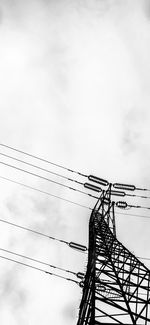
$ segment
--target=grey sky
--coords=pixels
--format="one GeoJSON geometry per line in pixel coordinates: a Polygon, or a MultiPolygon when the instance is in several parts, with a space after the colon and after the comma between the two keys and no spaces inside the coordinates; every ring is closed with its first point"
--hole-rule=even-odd
{"type": "MultiPolygon", "coordinates": [[[[149,132],[150,114],[149,110],[150,102],[149,88],[150,82],[150,10],[149,1],[136,0],[132,1],[67,1],[63,0],[49,1],[17,1],[0,0],[0,98],[1,102],[0,119],[0,141],[41,156],[69,167],[87,173],[92,173],[113,182],[126,182],[150,188],[150,174],[149,169],[150,149],[149,132]]],[[[81,289],[72,284],[59,280],[13,265],[8,262],[0,261],[0,275],[1,279],[0,294],[1,298],[0,321],[1,325],[31,325],[36,324],[75,325],[81,296],[81,289]]],[[[87,244],[89,211],[65,203],[1,181],[1,198],[0,202],[1,216],[12,221],[35,228],[54,236],[87,244]]],[[[86,258],[58,244],[41,239],[15,229],[1,225],[0,246],[32,256],[75,271],[85,270],[86,258]]],[[[118,238],[139,256],[150,256],[149,243],[149,220],[116,215],[118,238]]],[[[0,175],[15,179],[89,206],[95,202],[83,196],[11,170],[0,165],[0,175]]],[[[135,209],[129,213],[139,213],[135,209]]],[[[147,214],[143,209],[141,214],[147,214]]]]}

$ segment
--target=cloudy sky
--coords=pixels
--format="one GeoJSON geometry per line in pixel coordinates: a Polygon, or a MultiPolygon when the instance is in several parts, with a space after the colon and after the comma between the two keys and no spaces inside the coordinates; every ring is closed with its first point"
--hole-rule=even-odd
{"type": "MultiPolygon", "coordinates": [[[[87,174],[93,174],[106,179],[111,182],[122,182],[134,184],[137,186],[150,188],[150,171],[149,167],[150,153],[150,90],[150,2],[146,0],[97,0],[26,0],[0,0],[0,123],[0,142],[20,149],[87,174]]],[[[5,325],[31,325],[35,324],[76,325],[78,310],[82,292],[77,285],[0,259],[0,324],[5,325]]],[[[90,210],[82,208],[10,183],[1,179],[0,183],[1,195],[0,204],[1,218],[38,230],[61,239],[87,244],[90,210]]],[[[85,270],[87,258],[85,254],[78,253],[65,245],[20,230],[1,223],[0,232],[0,247],[15,251],[76,272],[85,270]]],[[[150,242],[149,219],[117,214],[116,218],[118,238],[137,256],[150,257],[150,242]]],[[[93,208],[95,200],[31,176],[0,164],[0,175],[40,189],[93,208]]],[[[0,146],[0,152],[34,163],[35,159],[30,159],[0,146]]],[[[23,166],[1,155],[0,161],[23,168],[23,166]]],[[[150,201],[134,199],[127,202],[150,206],[150,201]]],[[[148,211],[132,209],[126,212],[148,216],[148,211]]],[[[62,170],[51,166],[52,170],[67,176],[73,176],[62,170]]],[[[41,167],[50,168],[46,163],[39,162],[41,167]]],[[[13,257],[2,252],[2,256],[13,257]]],[[[146,266],[150,267],[149,261],[145,261],[146,266]]],[[[51,177],[55,180],[63,182],[56,177],[51,177]]],[[[51,175],[41,172],[46,177],[51,175]]],[[[76,178],[83,181],[81,177],[76,178]]]]}

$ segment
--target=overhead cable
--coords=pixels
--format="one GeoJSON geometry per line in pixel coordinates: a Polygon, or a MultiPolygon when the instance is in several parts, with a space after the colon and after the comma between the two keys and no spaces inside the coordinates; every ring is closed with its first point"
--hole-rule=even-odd
{"type": "Polygon", "coordinates": [[[143,206],[139,205],[132,205],[128,204],[127,206],[131,208],[135,208],[139,209],[137,208],[144,209],[150,210],[150,207],[143,206]]]}
{"type": "Polygon", "coordinates": [[[31,261],[36,262],[40,264],[45,265],[47,266],[55,269],[58,270],[68,273],[72,274],[76,276],[76,273],[72,271],[64,269],[65,268],[58,267],[45,262],[41,261],[37,259],[32,258],[25,255],[20,254],[15,252],[10,251],[0,247],[0,251],[2,251],[6,253],[7,253],[20,257],[27,259],[31,261]]]}
{"type": "Polygon", "coordinates": [[[79,285],[79,282],[70,278],[65,277],[51,272],[45,270],[34,266],[32,266],[28,264],[21,262],[18,261],[7,257],[1,256],[0,257],[0,258],[8,261],[12,261],[13,262],[27,267],[30,268],[34,269],[38,271],[43,272],[49,275],[59,278],[69,281],[73,282],[79,285]]]}
{"type": "Polygon", "coordinates": [[[24,187],[28,189],[33,190],[40,193],[56,198],[57,198],[66,202],[73,204],[77,206],[91,210],[93,209],[89,207],[78,203],[64,198],[58,196],[48,192],[41,190],[37,188],[35,188],[31,186],[27,185],[23,183],[12,180],[12,179],[1,176],[0,177],[1,179],[11,182],[24,187]]]}
{"type": "MultiPolygon", "coordinates": [[[[0,175],[1,180],[2,179],[13,183],[34,191],[39,192],[46,195],[51,196],[55,198],[57,198],[64,201],[81,207],[84,208],[88,209],[92,211],[93,209],[90,207],[83,205],[80,204],[76,202],[60,197],[48,192],[33,187],[20,182],[18,182],[9,178],[4,177],[0,175]]],[[[137,217],[141,217],[150,219],[150,217],[146,216],[141,216],[134,214],[126,213],[116,212],[116,214],[128,215],[137,217]]]]}
{"type": "Polygon", "coordinates": [[[149,216],[141,215],[134,214],[128,213],[115,212],[115,216],[116,214],[119,215],[124,215],[137,217],[141,218],[145,218],[150,219],[150,217],[149,216]]]}
{"type": "Polygon", "coordinates": [[[95,182],[101,185],[105,186],[109,185],[108,181],[98,177],[92,175],[88,175],[74,170],[59,164],[57,164],[55,163],[40,157],[26,152],[18,149],[11,146],[6,145],[2,143],[0,145],[1,146],[14,151],[25,155],[29,157],[31,157],[40,161],[53,165],[57,167],[63,168],[63,169],[68,171],[79,175],[88,178],[91,182],[95,182]]]}
{"type": "Polygon", "coordinates": [[[55,240],[59,242],[62,242],[66,244],[69,244],[69,242],[53,237],[38,231],[32,229],[27,227],[25,227],[21,225],[14,223],[11,222],[7,220],[1,219],[0,218],[0,222],[5,223],[18,228],[34,233],[41,236],[45,237],[49,239],[55,240]]]}
{"type": "MultiPolygon", "coordinates": [[[[42,161],[60,168],[87,178],[91,181],[102,185],[105,186],[109,185],[109,182],[105,180],[98,177],[92,175],[88,175],[83,173],[69,168],[62,165],[58,164],[55,163],[40,157],[26,152],[18,149],[11,146],[9,146],[3,143],[1,143],[0,146],[14,151],[36,159],[40,161],[42,161]]],[[[113,186],[115,188],[120,189],[124,189],[130,191],[138,190],[143,191],[150,191],[150,189],[146,188],[137,187],[134,185],[118,183],[114,183],[113,186]]],[[[145,198],[150,198],[150,197],[142,197],[145,198]]],[[[138,196],[141,197],[143,196],[138,196]]]]}
{"type": "MultiPolygon", "coordinates": [[[[46,237],[50,239],[54,239],[54,240],[65,243],[70,246],[70,243],[72,242],[69,242],[59,239],[56,238],[34,230],[30,228],[24,227],[20,225],[13,223],[3,219],[0,219],[0,223],[1,222],[17,227],[39,235],[42,236],[46,237]]],[[[66,270],[62,268],[57,267],[41,261],[31,258],[28,257],[14,252],[9,251],[5,249],[0,248],[0,250],[13,254],[18,256],[23,257],[28,259],[39,263],[44,265],[44,264],[53,268],[59,269],[66,272],[71,273],[77,276],[78,273],[73,272],[69,270],[66,270]]],[[[150,258],[138,256],[137,257],[144,260],[150,260],[150,258]]],[[[86,246],[81,245],[84,247],[85,247],[87,251],[87,249],[86,246]]],[[[119,213],[117,214],[121,214],[123,213],[119,213]]],[[[138,215],[134,215],[132,216],[136,216],[138,215]]],[[[148,217],[149,218],[150,220],[150,217],[148,217]]],[[[139,215],[138,217],[140,217],[139,215]]],[[[145,215],[144,217],[146,217],[145,215]]]]}
{"type": "Polygon", "coordinates": [[[87,247],[83,245],[72,242],[64,241],[66,240],[59,239],[55,237],[50,236],[41,232],[34,230],[30,228],[19,225],[15,223],[13,223],[7,220],[1,219],[0,218],[0,222],[16,227],[20,229],[26,230],[26,231],[34,233],[37,235],[39,235],[47,238],[53,240],[57,241],[61,243],[67,244],[68,246],[72,248],[77,249],[82,252],[87,250],[87,247]]]}
{"type": "Polygon", "coordinates": [[[32,172],[26,170],[4,162],[0,161],[0,164],[4,165],[4,166],[12,168],[17,170],[28,174],[32,176],[38,177],[39,178],[50,182],[55,184],[69,189],[75,191],[89,196],[94,198],[98,199],[98,197],[96,197],[90,194],[85,192],[72,187],[66,185],[53,180],[48,178],[32,172]]]}
{"type": "Polygon", "coordinates": [[[150,191],[150,189],[137,187],[135,185],[127,184],[118,183],[114,183],[113,186],[114,188],[121,189],[122,191],[122,189],[130,191],[140,190],[141,191],[150,191]]]}
{"type": "Polygon", "coordinates": [[[0,155],[5,156],[3,157],[9,158],[16,161],[27,165],[40,170],[51,174],[62,178],[67,180],[70,181],[74,182],[80,185],[84,185],[84,183],[82,182],[77,181],[76,179],[68,178],[68,177],[61,174],[57,173],[45,168],[38,166],[34,164],[32,164],[23,160],[17,158],[6,154],[0,152],[0,155]]]}
{"type": "Polygon", "coordinates": [[[81,176],[87,177],[88,176],[78,171],[76,171],[62,165],[58,164],[55,163],[40,157],[26,152],[10,146],[6,145],[1,143],[0,146],[10,149],[14,151],[25,155],[36,159],[47,163],[63,169],[73,173],[75,173],[81,176]]]}
{"type": "Polygon", "coordinates": [[[132,208],[137,208],[150,210],[150,207],[143,206],[139,205],[131,205],[126,203],[128,202],[123,201],[119,201],[115,203],[116,206],[121,209],[132,208]]]}
{"type": "MultiPolygon", "coordinates": [[[[61,239],[56,238],[37,231],[30,228],[25,227],[8,221],[3,219],[0,219],[0,222],[2,222],[10,225],[13,226],[20,228],[24,230],[26,230],[33,233],[37,234],[41,236],[47,237],[47,238],[55,240],[60,242],[63,243],[67,244],[69,247],[72,242],[68,242],[61,239]]],[[[138,256],[138,258],[146,260],[150,260],[150,258],[142,257],[138,256]]],[[[144,216],[140,216],[132,214],[130,215],[140,217],[145,217],[150,219],[150,217],[144,216]]],[[[86,246],[83,245],[81,246],[86,248],[85,250],[87,250],[87,249],[86,246]]],[[[49,265],[50,264],[44,263],[45,265],[49,265]]],[[[42,262],[40,261],[39,261],[35,260],[40,263],[42,262]]],[[[116,213],[119,214],[124,214],[122,213],[116,213]]],[[[23,257],[25,256],[21,255],[19,255],[23,257]]],[[[129,215],[131,214],[127,214],[125,215],[129,215]]],[[[4,248],[3,250],[5,251],[4,248]]],[[[16,255],[18,255],[17,253],[16,255]]],[[[75,274],[76,276],[76,273],[75,274]]]]}
{"type": "MultiPolygon", "coordinates": [[[[77,278],[81,278],[81,280],[84,276],[84,274],[80,272],[76,272],[78,273],[62,268],[58,267],[42,261],[37,259],[32,258],[28,256],[24,255],[1,248],[0,249],[1,251],[17,256],[23,258],[30,260],[30,261],[38,263],[55,269],[58,270],[71,274],[77,277],[77,278]]],[[[144,260],[150,260],[150,258],[147,258],[138,256],[136,257],[144,260]]],[[[56,274],[55,274],[56,276],[58,275],[56,274]]]]}
{"type": "MultiPolygon", "coordinates": [[[[121,191],[111,190],[111,195],[116,196],[124,197],[127,196],[132,197],[136,197],[146,199],[150,199],[150,197],[148,196],[139,195],[126,193],[127,192],[121,191]]],[[[109,191],[106,192],[109,193],[109,191]]]]}
{"type": "Polygon", "coordinates": [[[138,255],[138,258],[145,260],[150,260],[150,258],[140,257],[138,255]]]}
{"type": "MultiPolygon", "coordinates": [[[[18,182],[9,178],[4,177],[0,175],[0,178],[9,182],[11,182],[15,184],[19,185],[28,189],[36,191],[46,195],[54,197],[67,202],[81,207],[84,208],[88,209],[92,211],[93,209],[90,207],[83,205],[82,205],[78,203],[61,197],[54,195],[51,193],[41,190],[37,188],[35,188],[20,182],[18,182]]],[[[136,214],[116,212],[115,214],[122,215],[126,215],[145,218],[150,219],[150,217],[149,216],[141,215],[136,215],[136,214]]]]}

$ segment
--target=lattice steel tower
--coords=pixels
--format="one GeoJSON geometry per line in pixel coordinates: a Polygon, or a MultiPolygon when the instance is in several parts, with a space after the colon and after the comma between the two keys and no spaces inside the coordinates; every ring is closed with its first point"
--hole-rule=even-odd
{"type": "Polygon", "coordinates": [[[83,285],[83,293],[79,311],[79,315],[77,325],[96,325],[101,324],[114,325],[120,324],[129,325],[133,324],[142,325],[146,325],[150,324],[149,304],[150,304],[150,272],[147,267],[132,254],[122,243],[117,240],[115,226],[115,220],[114,207],[115,203],[111,201],[111,185],[109,185],[106,191],[102,192],[101,196],[92,212],[89,223],[89,244],[87,269],[83,285]]]}

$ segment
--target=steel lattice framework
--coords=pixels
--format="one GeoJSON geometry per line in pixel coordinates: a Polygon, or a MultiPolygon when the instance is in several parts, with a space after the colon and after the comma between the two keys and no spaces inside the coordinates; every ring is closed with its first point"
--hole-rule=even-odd
{"type": "Polygon", "coordinates": [[[150,305],[150,272],[146,266],[140,261],[120,242],[116,239],[114,208],[114,204],[111,200],[111,186],[107,191],[103,192],[100,198],[92,212],[89,224],[89,246],[87,270],[83,284],[83,291],[78,320],[77,325],[95,325],[102,324],[113,325],[117,324],[132,325],[130,324],[146,325],[150,324],[149,303],[150,305]]]}

